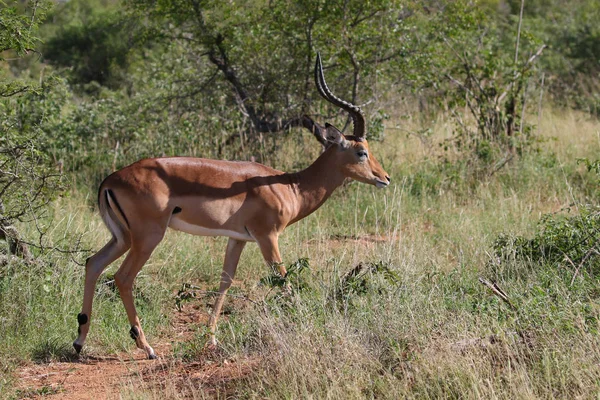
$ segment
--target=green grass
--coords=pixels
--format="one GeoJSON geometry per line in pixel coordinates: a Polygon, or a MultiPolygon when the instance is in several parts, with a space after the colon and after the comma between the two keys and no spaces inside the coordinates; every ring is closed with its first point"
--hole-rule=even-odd
{"type": "MultiPolygon", "coordinates": [[[[218,335],[225,359],[259,358],[260,362],[246,375],[227,384],[223,391],[238,397],[308,398],[591,398],[600,391],[599,300],[598,277],[585,273],[572,283],[573,267],[513,258],[497,264],[492,243],[502,233],[532,237],[543,214],[560,213],[569,206],[575,214],[579,203],[596,203],[597,179],[576,162],[576,157],[598,158],[600,124],[576,113],[547,110],[538,131],[545,139],[536,151],[510,163],[490,177],[473,182],[458,159],[442,168],[437,156],[412,137],[391,129],[384,143],[372,143],[373,150],[392,177],[394,184],[385,191],[354,182],[340,189],[320,210],[286,230],[280,241],[281,252],[287,264],[307,257],[309,266],[298,273],[294,295],[287,298],[264,282],[269,273],[255,244],[249,244],[241,257],[234,292],[254,300],[228,299],[230,314],[221,320],[218,335]],[[362,262],[387,266],[394,279],[380,268],[364,274],[348,291],[343,275],[362,262]],[[516,307],[514,311],[478,281],[479,276],[496,281],[516,307]]],[[[69,359],[83,290],[83,254],[48,252],[33,266],[13,261],[0,269],[0,367],[4,372],[0,389],[10,392],[15,380],[11,373],[21,363],[69,359]]],[[[150,343],[173,333],[168,321],[175,309],[175,295],[185,282],[214,290],[217,286],[226,243],[226,238],[199,238],[170,231],[136,280],[137,307],[150,343]]],[[[82,189],[57,201],[48,242],[99,250],[109,236],[82,189]]],[[[86,344],[88,353],[108,353],[133,348],[122,304],[109,279],[118,267],[118,262],[109,268],[97,287],[91,331],[86,344]]],[[[195,337],[173,348],[175,359],[202,361],[205,331],[201,329],[195,337]]],[[[284,144],[273,162],[282,169],[307,162],[296,138],[284,144]]],[[[191,385],[183,392],[168,387],[168,397],[204,397],[202,387],[191,385]]],[[[161,398],[157,391],[122,388],[125,398],[161,398]]],[[[442,140],[448,131],[447,122],[439,120],[432,140],[442,140]]],[[[316,156],[318,148],[307,136],[304,144],[316,156]]],[[[32,234],[32,225],[20,227],[32,234]]],[[[203,307],[207,300],[193,300],[203,307]]]]}

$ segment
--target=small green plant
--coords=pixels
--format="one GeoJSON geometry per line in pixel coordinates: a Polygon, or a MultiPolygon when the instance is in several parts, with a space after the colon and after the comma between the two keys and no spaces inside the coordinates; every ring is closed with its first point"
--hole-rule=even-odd
{"type": "Polygon", "coordinates": [[[582,164],[586,166],[588,172],[593,172],[600,176],[600,160],[596,160],[592,161],[587,158],[578,158],[577,161],[578,164],[582,164]]]}
{"type": "Polygon", "coordinates": [[[177,295],[175,297],[175,304],[178,311],[182,311],[183,303],[188,302],[194,299],[198,298],[198,293],[201,289],[200,287],[187,283],[183,283],[182,287],[178,291],[177,295]]]}
{"type": "MultiPolygon", "coordinates": [[[[268,276],[260,279],[260,284],[266,286],[275,288],[276,287],[284,289],[289,285],[294,290],[299,292],[308,289],[309,285],[304,275],[306,271],[310,271],[310,266],[308,258],[301,258],[289,265],[286,276],[282,277],[279,273],[275,272],[268,276]]],[[[277,266],[273,266],[274,270],[277,266]]]]}
{"type": "Polygon", "coordinates": [[[382,261],[365,263],[361,262],[349,271],[341,278],[339,287],[336,292],[336,298],[343,300],[347,300],[353,295],[361,296],[365,294],[374,286],[373,281],[377,276],[381,276],[389,284],[396,286],[400,283],[400,279],[397,273],[391,269],[389,264],[382,261]]]}

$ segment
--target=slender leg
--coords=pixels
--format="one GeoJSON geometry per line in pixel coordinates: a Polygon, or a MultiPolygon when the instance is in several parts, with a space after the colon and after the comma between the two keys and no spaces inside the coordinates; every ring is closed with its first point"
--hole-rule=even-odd
{"type": "Polygon", "coordinates": [[[237,240],[230,238],[228,242],[225,257],[223,270],[221,276],[219,291],[219,295],[213,307],[209,322],[210,336],[208,344],[210,346],[216,346],[216,329],[217,323],[225,298],[226,294],[232,283],[239,261],[241,253],[245,246],[246,242],[237,240]]]}
{"type": "Polygon", "coordinates": [[[126,243],[119,242],[113,237],[101,250],[86,261],[86,267],[84,294],[82,311],[77,317],[79,325],[79,333],[78,338],[74,341],[73,345],[78,354],[83,346],[89,330],[91,317],[93,298],[96,284],[99,277],[106,267],[126,252],[130,246],[126,243]]]}
{"type": "MultiPolygon", "coordinates": [[[[287,274],[287,271],[282,261],[279,250],[278,243],[278,236],[274,234],[266,237],[262,239],[258,240],[258,243],[262,254],[268,266],[272,269],[275,267],[277,267],[281,276],[285,278],[287,274]]],[[[284,286],[284,292],[291,292],[291,286],[289,282],[284,286]]]]}
{"type": "Polygon", "coordinates": [[[151,346],[147,342],[143,331],[135,308],[133,295],[132,291],[135,278],[151,254],[154,249],[162,239],[164,232],[158,234],[146,235],[143,243],[134,243],[131,249],[123,263],[115,275],[115,282],[118,288],[122,300],[131,326],[130,335],[135,340],[137,347],[146,351],[149,359],[156,359],[155,353],[151,346]]]}

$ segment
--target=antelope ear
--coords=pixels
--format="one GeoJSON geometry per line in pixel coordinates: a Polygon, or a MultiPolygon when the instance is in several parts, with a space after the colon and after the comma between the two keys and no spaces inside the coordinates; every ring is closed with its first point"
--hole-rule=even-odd
{"type": "Polygon", "coordinates": [[[337,128],[332,125],[328,123],[325,124],[326,128],[325,139],[330,143],[341,145],[342,147],[346,147],[347,142],[344,136],[337,128]]]}

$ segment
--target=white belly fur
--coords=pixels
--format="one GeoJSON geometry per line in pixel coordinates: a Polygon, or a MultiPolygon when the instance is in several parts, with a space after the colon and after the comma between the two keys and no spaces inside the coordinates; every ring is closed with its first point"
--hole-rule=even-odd
{"type": "Polygon", "coordinates": [[[180,219],[175,216],[170,219],[169,227],[176,230],[188,233],[193,235],[204,236],[224,236],[232,238],[238,240],[246,241],[250,241],[254,242],[255,240],[253,237],[246,233],[242,233],[234,231],[222,229],[214,229],[206,228],[201,226],[190,224],[180,219]]]}

